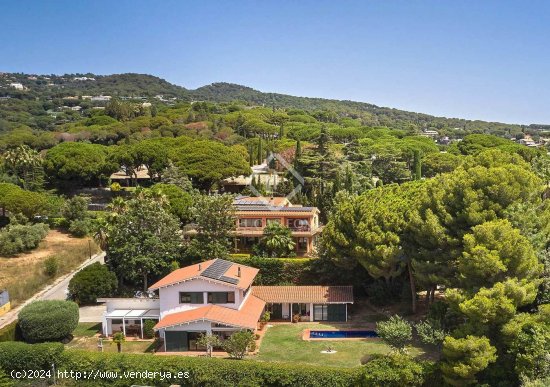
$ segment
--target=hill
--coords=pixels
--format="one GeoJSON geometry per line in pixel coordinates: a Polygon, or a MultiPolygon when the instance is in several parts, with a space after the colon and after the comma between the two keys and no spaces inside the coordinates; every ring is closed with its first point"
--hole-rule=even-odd
{"type": "Polygon", "coordinates": [[[95,95],[106,95],[130,98],[144,97],[149,99],[160,94],[164,97],[186,102],[195,101],[208,101],[220,103],[230,103],[238,100],[249,105],[260,105],[272,108],[301,109],[309,112],[318,111],[329,111],[341,117],[360,118],[365,124],[375,126],[385,126],[398,129],[406,129],[411,126],[421,129],[438,129],[447,128],[459,133],[487,133],[508,137],[521,131],[522,126],[511,124],[454,118],[436,117],[431,115],[378,106],[370,103],[319,98],[297,97],[283,94],[262,92],[245,86],[228,83],[215,83],[192,90],[171,83],[153,75],[131,73],[106,75],[84,74],[46,75],[33,75],[18,73],[0,73],[0,97],[8,97],[20,99],[47,100],[72,96],[95,95]],[[15,82],[22,84],[25,90],[17,90],[8,85],[15,82]]]}

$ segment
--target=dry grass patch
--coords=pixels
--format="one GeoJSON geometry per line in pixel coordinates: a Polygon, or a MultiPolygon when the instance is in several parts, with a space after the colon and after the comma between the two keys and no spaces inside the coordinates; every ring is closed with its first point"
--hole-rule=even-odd
{"type": "MultiPolygon", "coordinates": [[[[46,237],[35,250],[12,257],[0,257],[0,289],[8,289],[13,307],[23,302],[41,289],[47,284],[53,282],[56,278],[74,270],[89,257],[89,238],[75,238],[55,230],[50,230],[46,237]],[[58,264],[57,275],[50,277],[45,273],[44,262],[50,257],[56,257],[58,264]]],[[[99,249],[93,240],[90,245],[93,254],[97,253],[99,249]]]]}

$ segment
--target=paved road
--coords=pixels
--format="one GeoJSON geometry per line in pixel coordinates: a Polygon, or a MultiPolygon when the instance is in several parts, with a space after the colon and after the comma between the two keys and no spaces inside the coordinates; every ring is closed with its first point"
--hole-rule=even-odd
{"type": "Polygon", "coordinates": [[[75,274],[83,268],[93,263],[97,262],[104,263],[105,253],[100,253],[91,258],[86,261],[76,270],[67,276],[61,281],[55,284],[45,291],[38,299],[43,300],[65,300],[67,296],[68,288],[69,283],[75,274]]]}
{"type": "Polygon", "coordinates": [[[66,300],[66,292],[70,279],[81,269],[93,263],[98,262],[104,263],[105,252],[101,253],[96,255],[82,263],[76,270],[69,274],[62,277],[52,284],[43,289],[34,295],[22,304],[1,317],[0,318],[0,328],[16,320],[19,312],[24,306],[33,301],[38,300],[66,300]]]}

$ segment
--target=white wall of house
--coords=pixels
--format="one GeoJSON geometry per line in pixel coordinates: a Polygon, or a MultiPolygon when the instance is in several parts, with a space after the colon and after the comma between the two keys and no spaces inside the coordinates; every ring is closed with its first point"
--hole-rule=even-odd
{"type": "Polygon", "coordinates": [[[189,310],[207,305],[207,292],[235,292],[235,303],[227,304],[217,304],[217,305],[234,309],[238,309],[243,299],[243,291],[234,287],[202,279],[194,279],[159,289],[160,305],[160,313],[162,318],[167,314],[189,310]],[[179,292],[203,292],[204,304],[180,304],[179,292]]]}

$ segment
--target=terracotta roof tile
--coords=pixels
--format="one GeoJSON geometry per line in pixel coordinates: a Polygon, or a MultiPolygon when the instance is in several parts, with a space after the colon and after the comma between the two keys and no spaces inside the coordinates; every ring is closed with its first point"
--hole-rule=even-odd
{"type": "Polygon", "coordinates": [[[215,323],[219,323],[232,326],[252,329],[256,329],[258,321],[263,311],[265,305],[264,301],[250,294],[239,310],[212,304],[186,311],[168,314],[157,323],[154,328],[155,330],[188,323],[205,320],[215,323]]]}
{"type": "Polygon", "coordinates": [[[234,286],[240,289],[246,289],[251,285],[259,270],[258,269],[231,262],[228,263],[229,267],[225,273],[222,273],[227,280],[237,282],[235,283],[224,281],[223,279],[217,280],[207,277],[202,276],[202,273],[216,261],[225,262],[229,262],[222,260],[211,260],[196,264],[179,269],[172,272],[148,288],[154,290],[196,278],[201,278],[207,280],[213,280],[221,282],[225,284],[234,286]],[[240,269],[240,277],[239,274],[239,267],[240,269]]]}
{"type": "Polygon", "coordinates": [[[353,286],[252,286],[252,294],[268,303],[284,303],[288,302],[303,303],[353,303],[353,286]]]}

